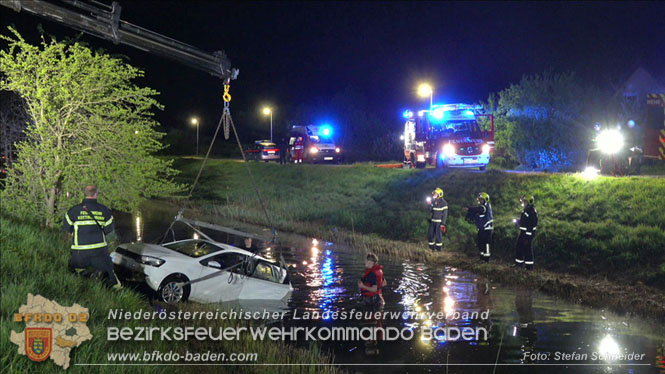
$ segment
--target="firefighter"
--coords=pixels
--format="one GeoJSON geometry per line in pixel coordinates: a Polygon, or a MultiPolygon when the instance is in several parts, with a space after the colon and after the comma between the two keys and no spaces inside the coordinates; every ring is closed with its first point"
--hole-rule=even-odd
{"type": "Polygon", "coordinates": [[[484,192],[480,192],[477,197],[478,206],[474,207],[469,207],[466,219],[476,225],[478,231],[477,236],[477,245],[481,260],[489,262],[491,253],[490,252],[490,247],[492,243],[493,235],[493,214],[490,202],[490,198],[488,194],[484,192]]]}
{"type": "Polygon", "coordinates": [[[301,137],[297,137],[296,141],[294,143],[295,156],[294,161],[296,163],[302,163],[303,158],[304,146],[303,138],[301,137]]]}
{"type": "Polygon", "coordinates": [[[63,229],[71,234],[73,242],[71,246],[69,266],[70,270],[80,273],[84,272],[90,266],[95,269],[95,273],[106,277],[106,283],[115,289],[123,288],[114,272],[113,265],[107,249],[106,237],[114,231],[113,217],[110,210],[105,206],[97,202],[98,191],[95,185],[87,185],[84,190],[84,198],[81,204],[77,204],[67,211],[63,225],[63,229]]]}
{"type": "Polygon", "coordinates": [[[520,217],[519,221],[515,220],[516,225],[519,227],[520,233],[517,242],[516,249],[515,266],[524,267],[528,270],[532,270],[534,266],[533,243],[532,244],[536,232],[538,220],[538,214],[534,205],[534,195],[526,194],[521,196],[520,201],[523,206],[523,210],[520,217]]]}
{"type": "Polygon", "coordinates": [[[431,215],[428,233],[428,244],[430,249],[434,251],[442,251],[443,242],[442,241],[442,234],[446,232],[446,226],[445,226],[448,214],[448,204],[443,198],[443,190],[440,188],[436,188],[432,193],[432,199],[428,199],[428,203],[430,206],[431,215]]]}

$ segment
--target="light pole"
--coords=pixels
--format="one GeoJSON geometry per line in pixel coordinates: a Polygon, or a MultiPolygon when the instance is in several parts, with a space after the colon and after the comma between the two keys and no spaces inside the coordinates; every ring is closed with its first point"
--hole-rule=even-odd
{"type": "Polygon", "coordinates": [[[270,141],[273,142],[273,122],[272,109],[269,107],[264,107],[263,110],[263,114],[266,115],[270,115],[270,141]]]}
{"type": "Polygon", "coordinates": [[[196,142],[196,154],[198,157],[199,151],[199,121],[196,117],[192,117],[194,118],[191,118],[191,124],[196,126],[197,133],[196,142]]]}
{"type": "Polygon", "coordinates": [[[432,109],[433,103],[433,89],[430,85],[426,83],[422,83],[418,88],[418,95],[422,97],[426,97],[429,96],[430,100],[430,110],[432,109]]]}

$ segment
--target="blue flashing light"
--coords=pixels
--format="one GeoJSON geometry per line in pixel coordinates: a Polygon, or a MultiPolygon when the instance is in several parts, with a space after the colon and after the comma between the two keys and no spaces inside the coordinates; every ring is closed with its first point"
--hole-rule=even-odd
{"type": "Polygon", "coordinates": [[[413,116],[413,112],[407,109],[403,113],[403,117],[407,119],[412,118],[413,116]]]}
{"type": "Polygon", "coordinates": [[[432,115],[434,118],[439,119],[439,120],[443,118],[444,114],[444,110],[440,108],[436,108],[438,109],[433,110],[432,115]]]}
{"type": "Polygon", "coordinates": [[[320,136],[327,137],[331,136],[333,131],[331,127],[328,125],[326,124],[321,126],[319,133],[320,136]]]}

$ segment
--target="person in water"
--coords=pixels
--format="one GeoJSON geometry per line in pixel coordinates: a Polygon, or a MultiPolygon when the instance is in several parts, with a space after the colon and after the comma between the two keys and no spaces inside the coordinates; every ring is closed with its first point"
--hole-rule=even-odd
{"type": "Polygon", "coordinates": [[[365,271],[358,283],[361,293],[364,306],[380,307],[385,304],[382,294],[381,288],[385,286],[386,282],[383,275],[383,267],[378,264],[378,257],[373,253],[367,253],[365,260],[365,271]]]}
{"type": "MultiPolygon", "coordinates": [[[[365,270],[363,275],[358,282],[358,286],[361,292],[363,305],[367,311],[377,311],[381,310],[385,303],[382,294],[381,288],[387,285],[386,281],[383,274],[382,266],[378,264],[378,257],[372,253],[367,253],[365,260],[365,270]]],[[[365,341],[365,355],[378,355],[379,351],[378,346],[378,340],[382,340],[382,337],[379,333],[376,340],[371,340],[365,341]]],[[[364,320],[363,325],[374,327],[382,327],[382,319],[374,316],[373,312],[370,317],[364,320]]]]}

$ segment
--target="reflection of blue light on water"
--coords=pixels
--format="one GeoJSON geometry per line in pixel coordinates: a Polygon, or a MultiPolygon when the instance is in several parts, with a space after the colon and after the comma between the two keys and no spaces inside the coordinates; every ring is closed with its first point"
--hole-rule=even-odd
{"type": "Polygon", "coordinates": [[[325,261],[322,265],[321,271],[323,280],[324,280],[324,286],[328,286],[334,282],[333,274],[334,274],[332,267],[332,258],[328,256],[327,256],[325,261]]]}
{"type": "MultiPolygon", "coordinates": [[[[323,312],[332,311],[338,296],[344,292],[344,287],[335,287],[334,285],[339,282],[339,277],[335,277],[334,264],[333,260],[330,255],[331,251],[327,250],[325,253],[325,258],[320,268],[321,288],[316,293],[319,299],[318,307],[323,312]]],[[[324,319],[328,320],[331,317],[325,314],[324,319]]]]}

